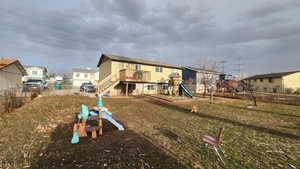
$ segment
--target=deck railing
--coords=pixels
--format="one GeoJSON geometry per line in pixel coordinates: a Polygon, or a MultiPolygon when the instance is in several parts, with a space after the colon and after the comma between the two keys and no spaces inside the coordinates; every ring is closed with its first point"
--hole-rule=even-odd
{"type": "Polygon", "coordinates": [[[126,69],[122,69],[124,70],[120,70],[120,81],[135,82],[150,82],[151,80],[151,72],[149,71],[136,70],[126,69]]]}

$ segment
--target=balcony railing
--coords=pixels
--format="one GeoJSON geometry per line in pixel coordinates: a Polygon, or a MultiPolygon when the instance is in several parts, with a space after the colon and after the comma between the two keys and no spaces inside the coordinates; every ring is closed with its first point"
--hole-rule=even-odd
{"type": "Polygon", "coordinates": [[[151,73],[150,71],[134,70],[126,69],[122,69],[124,70],[120,70],[120,81],[137,82],[150,82],[151,80],[151,73]]]}

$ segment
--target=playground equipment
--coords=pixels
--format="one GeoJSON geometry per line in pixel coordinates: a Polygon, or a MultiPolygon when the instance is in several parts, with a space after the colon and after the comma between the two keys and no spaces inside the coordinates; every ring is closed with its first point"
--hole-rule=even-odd
{"type": "Polygon", "coordinates": [[[78,129],[76,128],[78,128],[76,124],[75,123],[73,130],[73,136],[71,140],[72,145],[73,144],[77,144],[79,142],[79,138],[78,129]]]}
{"type": "Polygon", "coordinates": [[[179,84],[183,91],[189,96],[193,99],[197,98],[196,97],[183,83],[181,83],[179,84]]]}
{"type": "Polygon", "coordinates": [[[179,94],[179,87],[181,80],[181,76],[177,73],[173,73],[169,76],[170,80],[169,78],[169,85],[168,83],[169,87],[168,89],[169,91],[169,95],[173,95],[178,96],[179,94]]]}
{"type": "Polygon", "coordinates": [[[79,120],[78,121],[75,125],[74,123],[73,132],[73,136],[70,143],[74,144],[78,143],[80,137],[87,137],[87,132],[91,132],[92,134],[92,138],[97,138],[97,130],[100,137],[103,133],[103,124],[102,119],[105,119],[114,125],[118,130],[123,131],[124,131],[124,127],[112,118],[112,114],[107,108],[103,106],[102,96],[98,96],[98,101],[97,106],[99,107],[94,107],[93,109],[89,111],[88,107],[86,105],[82,105],[81,108],[82,108],[82,112],[75,117],[79,120]]]}
{"type": "Polygon", "coordinates": [[[223,153],[220,148],[221,143],[224,130],[224,128],[220,128],[219,132],[217,137],[215,138],[211,136],[203,136],[202,139],[204,142],[212,146],[219,159],[221,160],[224,165],[225,165],[225,163],[220,154],[218,150],[218,147],[222,153],[223,155],[223,153]]]}
{"type": "Polygon", "coordinates": [[[191,112],[192,113],[196,113],[197,111],[197,107],[195,106],[193,106],[191,112]]]}

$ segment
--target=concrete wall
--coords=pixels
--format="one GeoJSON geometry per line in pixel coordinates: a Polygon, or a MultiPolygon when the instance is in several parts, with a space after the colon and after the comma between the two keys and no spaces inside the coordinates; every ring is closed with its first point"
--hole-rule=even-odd
{"type": "Polygon", "coordinates": [[[294,73],[287,76],[284,76],[283,79],[283,85],[286,91],[289,90],[291,90],[291,92],[299,91],[300,93],[300,72],[296,73],[294,73]]]}
{"type": "Polygon", "coordinates": [[[0,70],[0,90],[5,90],[5,89],[21,87],[22,83],[22,73],[19,69],[15,64],[12,64],[0,70]]]}

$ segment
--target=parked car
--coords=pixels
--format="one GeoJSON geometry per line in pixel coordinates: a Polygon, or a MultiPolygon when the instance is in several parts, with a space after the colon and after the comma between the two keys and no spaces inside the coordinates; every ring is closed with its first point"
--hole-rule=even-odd
{"type": "Polygon", "coordinates": [[[23,86],[23,91],[31,91],[33,89],[37,89],[44,90],[48,88],[48,87],[47,83],[42,81],[43,80],[31,79],[27,81],[26,81],[23,86]]]}
{"type": "Polygon", "coordinates": [[[82,83],[81,87],[80,85],[80,90],[81,92],[94,93],[96,92],[96,90],[95,86],[91,83],[90,82],[88,83],[82,83]]]}

